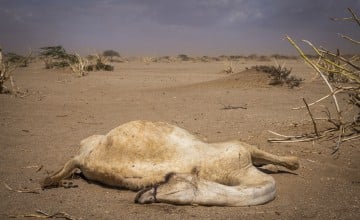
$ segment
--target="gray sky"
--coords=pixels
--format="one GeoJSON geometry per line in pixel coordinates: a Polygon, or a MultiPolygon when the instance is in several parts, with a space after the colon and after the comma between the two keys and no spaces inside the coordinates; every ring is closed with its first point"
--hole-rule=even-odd
{"type": "Polygon", "coordinates": [[[283,40],[285,35],[289,35],[298,41],[305,38],[317,45],[325,46],[330,49],[339,48],[348,53],[359,52],[359,48],[337,36],[337,33],[343,33],[359,40],[360,29],[355,23],[330,21],[329,17],[350,17],[347,8],[351,7],[360,15],[360,0],[355,0],[0,0],[0,44],[4,50],[23,53],[29,48],[36,49],[43,46],[62,45],[69,51],[76,51],[87,54],[110,49],[114,49],[122,55],[176,55],[182,53],[194,55],[249,54],[253,53],[262,54],[297,54],[287,41],[283,40]]]}

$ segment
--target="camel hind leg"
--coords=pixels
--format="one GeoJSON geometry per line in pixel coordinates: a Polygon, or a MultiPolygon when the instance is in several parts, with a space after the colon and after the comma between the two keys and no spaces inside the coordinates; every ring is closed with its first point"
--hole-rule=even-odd
{"type": "Polygon", "coordinates": [[[59,187],[61,184],[61,180],[62,180],[68,177],[73,173],[74,169],[79,168],[79,163],[77,159],[78,158],[73,158],[67,162],[62,169],[47,177],[43,180],[41,182],[41,186],[44,190],[46,188],[59,187]]]}
{"type": "Polygon", "coordinates": [[[269,153],[261,150],[254,146],[244,143],[242,143],[243,146],[248,149],[251,155],[251,158],[254,165],[258,166],[270,164],[279,165],[287,168],[291,170],[295,170],[299,168],[299,160],[297,157],[293,156],[280,156],[269,153]]]}

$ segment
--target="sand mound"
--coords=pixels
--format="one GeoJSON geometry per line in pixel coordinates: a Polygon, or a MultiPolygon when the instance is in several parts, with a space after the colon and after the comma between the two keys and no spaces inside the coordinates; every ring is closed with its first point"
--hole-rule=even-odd
{"type": "Polygon", "coordinates": [[[219,79],[209,81],[200,83],[197,83],[190,86],[199,87],[205,87],[226,88],[244,88],[265,87],[270,87],[269,83],[271,80],[270,75],[260,71],[256,71],[255,69],[247,69],[247,70],[226,76],[219,79]]]}

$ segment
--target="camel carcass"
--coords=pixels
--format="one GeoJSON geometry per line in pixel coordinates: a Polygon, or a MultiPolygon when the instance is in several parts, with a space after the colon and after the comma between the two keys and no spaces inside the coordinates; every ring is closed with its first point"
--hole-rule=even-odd
{"type": "Polygon", "coordinates": [[[248,144],[238,141],[233,141],[213,143],[206,143],[182,128],[163,122],[133,121],[115,128],[105,135],[93,135],[81,141],[79,153],[67,162],[61,170],[43,180],[43,188],[61,185],[61,181],[71,175],[77,167],[87,179],[95,181],[111,186],[125,188],[132,190],[140,190],[136,196],[135,202],[143,204],[147,203],[160,202],[185,205],[189,204],[227,206],[243,206],[263,204],[274,199],[276,194],[275,182],[273,177],[258,170],[256,166],[271,164],[283,166],[291,170],[299,168],[298,158],[291,156],[279,156],[268,153],[248,144]]]}

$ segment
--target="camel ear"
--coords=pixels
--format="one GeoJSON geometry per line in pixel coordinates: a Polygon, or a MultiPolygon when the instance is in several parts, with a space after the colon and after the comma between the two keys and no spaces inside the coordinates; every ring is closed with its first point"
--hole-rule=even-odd
{"type": "Polygon", "coordinates": [[[191,173],[191,174],[196,176],[197,177],[198,177],[200,172],[200,168],[196,166],[192,168],[191,173]]]}
{"type": "Polygon", "coordinates": [[[169,172],[171,173],[166,174],[164,179],[164,183],[166,183],[177,174],[174,172],[169,172]]]}

